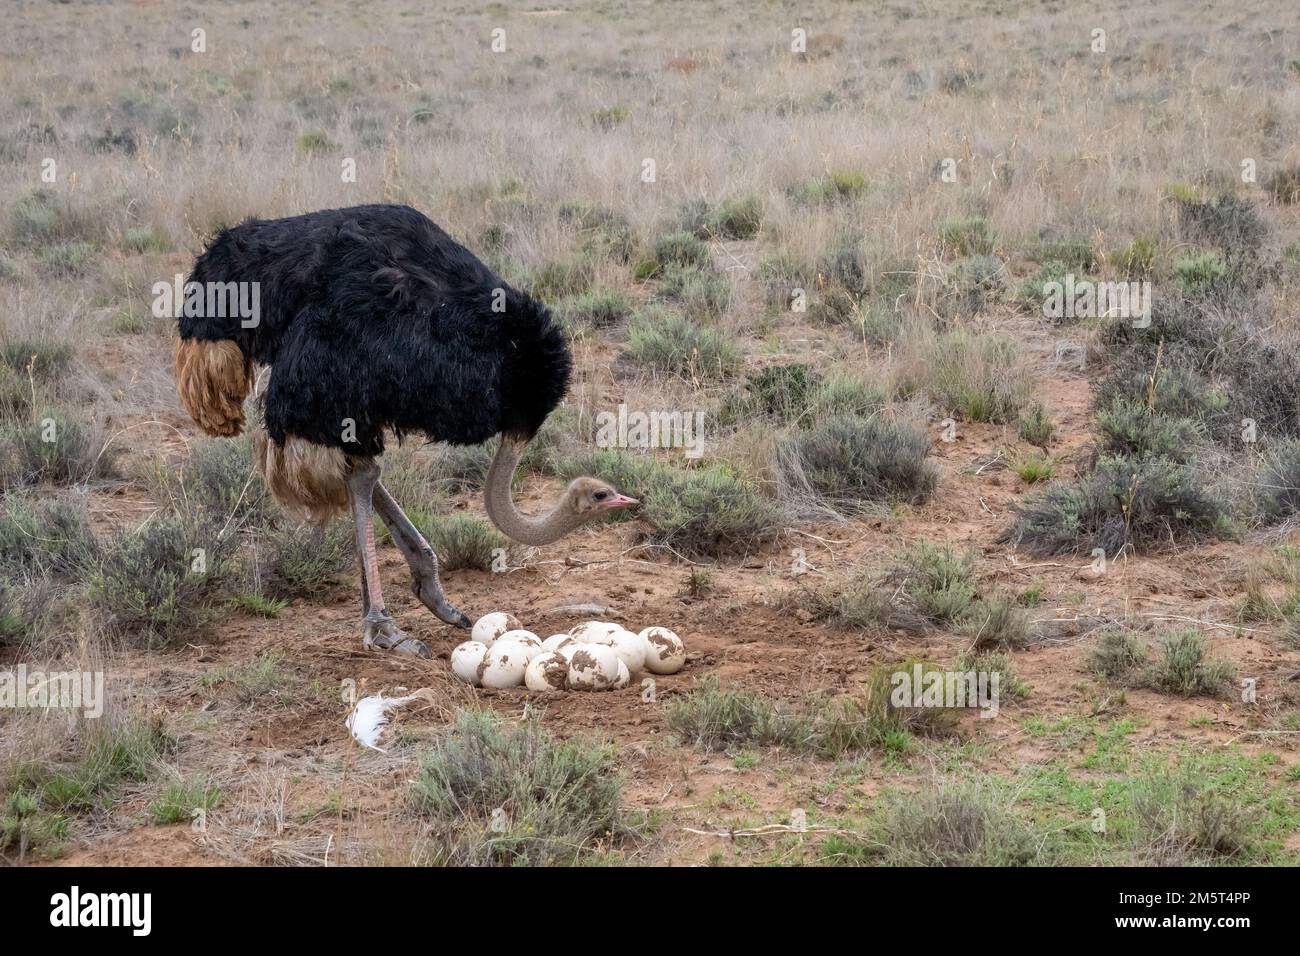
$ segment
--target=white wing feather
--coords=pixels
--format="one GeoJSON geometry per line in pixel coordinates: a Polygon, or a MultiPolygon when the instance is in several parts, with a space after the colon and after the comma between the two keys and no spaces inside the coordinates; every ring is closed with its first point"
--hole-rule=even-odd
{"type": "Polygon", "coordinates": [[[388,752],[378,745],[384,729],[388,724],[390,712],[405,706],[417,700],[423,700],[432,704],[433,692],[430,688],[423,688],[408,695],[400,697],[386,697],[381,694],[366,697],[357,702],[345,723],[354,739],[363,746],[384,753],[388,752]]]}

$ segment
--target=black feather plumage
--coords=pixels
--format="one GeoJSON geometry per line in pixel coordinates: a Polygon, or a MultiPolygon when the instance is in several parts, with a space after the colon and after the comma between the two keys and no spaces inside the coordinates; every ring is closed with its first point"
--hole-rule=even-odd
{"type": "Polygon", "coordinates": [[[182,338],[235,340],[247,357],[273,368],[265,409],[267,433],[280,444],[288,434],[354,454],[373,455],[383,451],[383,430],[418,431],[437,441],[472,445],[503,432],[530,438],[565,395],[572,363],[565,337],[542,303],[513,288],[425,216],[406,205],[366,205],[274,220],[251,220],[220,233],[197,260],[189,281],[201,283],[258,282],[260,315],[257,327],[243,329],[239,316],[182,315],[179,325],[182,338]]]}

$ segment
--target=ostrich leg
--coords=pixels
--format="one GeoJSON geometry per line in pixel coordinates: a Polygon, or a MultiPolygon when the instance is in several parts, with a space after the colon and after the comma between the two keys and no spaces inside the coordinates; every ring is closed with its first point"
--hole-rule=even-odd
{"type": "Polygon", "coordinates": [[[413,577],[413,590],[418,599],[444,623],[465,628],[472,626],[470,620],[458,609],[446,600],[438,574],[438,560],[432,549],[384,486],[378,481],[374,484],[373,499],[374,508],[386,525],[410,567],[413,577]]]}
{"type": "Polygon", "coordinates": [[[427,645],[403,633],[386,610],[379,575],[374,534],[372,499],[380,471],[379,466],[371,459],[356,459],[348,481],[348,491],[354,519],[357,545],[364,591],[362,633],[364,646],[396,650],[428,658],[432,655],[427,645]]]}

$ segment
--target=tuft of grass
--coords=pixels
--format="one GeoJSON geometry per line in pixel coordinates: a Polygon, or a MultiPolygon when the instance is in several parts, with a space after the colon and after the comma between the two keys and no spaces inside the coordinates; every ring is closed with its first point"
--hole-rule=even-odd
{"type": "Polygon", "coordinates": [[[1179,257],[1174,261],[1173,268],[1174,279],[1182,289],[1188,292],[1195,292],[1207,290],[1224,279],[1229,273],[1228,261],[1218,251],[1204,251],[1179,257]]]}
{"type": "Polygon", "coordinates": [[[1257,814],[1234,794],[1222,792],[1212,770],[1195,761],[1171,767],[1151,767],[1131,783],[1129,797],[1133,820],[1131,840],[1138,861],[1144,865],[1179,866],[1213,863],[1239,863],[1252,857],[1257,849],[1254,831],[1257,814]]]}
{"type": "Polygon", "coordinates": [[[91,578],[91,602],[103,613],[108,630],[129,645],[149,648],[172,647],[193,636],[212,618],[215,600],[233,559],[237,545],[236,536],[228,531],[223,536],[218,523],[163,513],[133,532],[120,533],[103,546],[91,578]]]}
{"type": "Polygon", "coordinates": [[[572,329],[606,329],[631,316],[635,307],[634,301],[618,290],[601,289],[587,291],[562,300],[556,305],[556,312],[566,327],[572,329]]]}
{"type": "Polygon", "coordinates": [[[1027,412],[1020,416],[1017,423],[1017,431],[1020,438],[1025,441],[1040,448],[1045,449],[1049,447],[1055,434],[1055,425],[1048,417],[1044,408],[1040,403],[1034,403],[1027,412]]]}
{"type": "Polygon", "coordinates": [[[1001,333],[976,335],[963,329],[956,329],[923,341],[909,374],[911,388],[928,393],[945,411],[968,421],[977,422],[1007,423],[1016,421],[1030,399],[1031,383],[1021,368],[1021,354],[1014,340],[1001,333]]]}
{"type": "Polygon", "coordinates": [[[629,324],[627,354],[632,362],[652,372],[678,376],[689,380],[716,381],[730,377],[740,366],[740,355],[733,340],[722,331],[703,325],[676,312],[652,309],[645,311],[629,324]]]}
{"type": "Polygon", "coordinates": [[[222,793],[221,789],[207,780],[195,778],[170,782],[161,796],[150,804],[149,811],[155,825],[166,825],[191,821],[198,815],[212,810],[220,801],[222,793]]]}
{"type": "Polygon", "coordinates": [[[1150,550],[1185,541],[1232,536],[1233,526],[1224,501],[1208,487],[1199,473],[1190,467],[1162,458],[1135,459],[1108,457],[1100,459],[1094,471],[1074,482],[1054,483],[1019,507],[1015,520],[1001,538],[1032,553],[1050,555],[1103,548],[1108,555],[1125,548],[1150,550]]]}
{"type": "Polygon", "coordinates": [[[1275,444],[1266,455],[1260,467],[1257,483],[1260,490],[1258,507],[1262,516],[1269,522],[1276,522],[1288,519],[1300,511],[1300,438],[1286,438],[1275,444]]]}
{"type": "Polygon", "coordinates": [[[47,481],[62,484],[74,484],[114,474],[115,449],[105,444],[99,424],[64,409],[47,407],[33,414],[30,422],[12,422],[0,426],[0,490],[10,490],[47,481]]]}
{"type": "Polygon", "coordinates": [[[1028,825],[1015,816],[1008,800],[997,792],[992,785],[973,782],[952,783],[941,781],[916,793],[890,795],[878,833],[873,834],[870,849],[860,847],[859,852],[876,862],[892,866],[1022,866],[1041,862],[1041,843],[1028,825]]]}
{"type": "Polygon", "coordinates": [[[75,241],[48,246],[42,249],[38,260],[43,271],[48,275],[58,278],[74,278],[88,274],[94,263],[97,250],[93,244],[85,241],[75,241]]]}
{"type": "Polygon", "coordinates": [[[955,664],[956,670],[998,675],[998,700],[1003,703],[1027,699],[1030,693],[1030,687],[1019,678],[1011,655],[1003,651],[984,648],[964,651],[957,659],[955,664]]]}
{"type": "Polygon", "coordinates": [[[665,297],[674,300],[686,317],[698,321],[716,320],[726,313],[732,300],[732,285],[726,277],[715,272],[694,267],[668,266],[661,275],[660,290],[665,297]]]}
{"type": "Polygon", "coordinates": [[[235,439],[210,440],[194,443],[185,462],[175,471],[159,464],[151,477],[161,496],[169,501],[180,513],[199,515],[238,527],[262,528],[270,517],[269,495],[253,461],[251,436],[246,434],[235,439]]]}
{"type": "Polygon", "coordinates": [[[762,224],[764,215],[764,204],[759,196],[752,194],[726,197],[720,204],[714,205],[704,200],[695,200],[686,204],[681,211],[680,225],[683,230],[691,233],[702,239],[716,238],[727,239],[750,239],[757,235],[762,224]]]}
{"type": "Polygon", "coordinates": [[[723,687],[714,675],[700,679],[691,690],[674,696],[667,704],[664,714],[666,726],[684,742],[708,752],[755,746],[781,747],[800,754],[810,749],[813,741],[812,720],[760,694],[733,687],[723,687]]]}
{"type": "Polygon", "coordinates": [[[1160,637],[1161,657],[1151,665],[1147,678],[1149,685],[1164,692],[1186,696],[1220,694],[1235,674],[1230,662],[1209,657],[1209,642],[1203,634],[1194,628],[1178,628],[1160,637]]]}
{"type": "Polygon", "coordinates": [[[797,432],[778,444],[777,459],[783,485],[796,495],[811,494],[839,509],[857,510],[869,503],[892,502],[919,503],[929,499],[938,481],[938,470],[928,459],[930,443],[927,435],[914,427],[882,418],[836,417],[797,432]]]}
{"type": "Polygon", "coordinates": [[[0,850],[17,849],[20,859],[26,854],[47,859],[59,856],[73,815],[103,810],[112,804],[117,791],[126,784],[147,782],[155,773],[163,757],[174,751],[176,743],[160,720],[131,717],[124,719],[107,718],[85,728],[77,739],[75,752],[47,761],[23,763],[10,775],[0,812],[0,850]]]}
{"type": "Polygon", "coordinates": [[[710,264],[710,255],[707,243],[692,232],[680,231],[661,235],[655,239],[651,255],[638,263],[634,271],[637,279],[645,279],[659,276],[670,267],[703,269],[710,264]]]}
{"type": "Polygon", "coordinates": [[[973,557],[952,547],[921,540],[905,548],[884,573],[868,570],[857,574],[830,603],[832,612],[842,623],[851,627],[879,627],[894,630],[920,631],[931,625],[957,625],[970,610],[977,597],[973,557]]]}
{"type": "Polygon", "coordinates": [[[831,171],[825,176],[795,184],[788,189],[787,193],[794,202],[805,204],[820,204],[849,201],[860,197],[867,191],[868,182],[864,173],[853,170],[840,169],[831,171]]]}
{"type": "Polygon", "coordinates": [[[1020,457],[1012,462],[1011,467],[1018,477],[1027,484],[1033,484],[1051,479],[1055,472],[1055,465],[1049,456],[1036,453],[1032,453],[1020,457]]]}
{"type": "Polygon", "coordinates": [[[1147,654],[1146,645],[1128,631],[1118,628],[1107,628],[1100,633],[1089,656],[1089,668],[1095,675],[1115,681],[1126,681],[1136,670],[1146,662],[1147,654]]]}
{"type": "Polygon", "coordinates": [[[268,577],[267,588],[273,598],[290,598],[318,594],[330,586],[338,574],[352,565],[354,553],[354,537],[352,529],[347,522],[335,522],[323,527],[307,524],[281,524],[264,534],[264,562],[268,577]]]}
{"type": "Polygon", "coordinates": [[[974,600],[961,616],[960,631],[970,639],[972,649],[983,650],[997,648],[1022,648],[1029,643],[1029,621],[1024,611],[1013,602],[999,598],[974,600]]]}
{"type": "Polygon", "coordinates": [[[578,740],[558,742],[543,730],[536,717],[523,723],[504,720],[490,712],[465,709],[458,712],[454,727],[423,757],[410,793],[416,811],[430,823],[436,845],[436,862],[466,865],[572,865],[634,836],[623,819],[623,783],[617,771],[616,752],[611,746],[578,740]]]}
{"type": "Polygon", "coordinates": [[[233,596],[230,600],[230,604],[240,610],[253,615],[272,619],[277,617],[289,604],[288,600],[280,598],[271,598],[257,592],[243,592],[233,596]]]}
{"type": "Polygon", "coordinates": [[[612,130],[623,123],[630,115],[628,109],[621,104],[594,110],[591,116],[593,124],[599,129],[606,131],[612,130]]]}
{"type": "Polygon", "coordinates": [[[463,513],[434,516],[422,530],[438,559],[442,570],[472,569],[486,571],[491,570],[495,555],[500,552],[509,555],[512,549],[509,541],[487,522],[475,516],[463,513]]]}
{"type": "Polygon", "coordinates": [[[979,216],[946,219],[939,227],[939,238],[944,247],[957,256],[990,255],[994,252],[995,241],[991,225],[986,217],[979,216]]]}
{"type": "Polygon", "coordinates": [[[322,130],[309,130],[299,135],[296,141],[298,150],[310,156],[325,154],[332,151],[337,147],[326,132],[322,130]]]}

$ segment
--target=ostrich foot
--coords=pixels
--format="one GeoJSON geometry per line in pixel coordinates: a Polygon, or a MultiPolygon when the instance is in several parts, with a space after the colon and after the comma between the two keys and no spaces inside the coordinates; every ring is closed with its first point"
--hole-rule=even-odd
{"type": "Polygon", "coordinates": [[[444,598],[436,576],[416,576],[412,582],[412,589],[416,597],[440,620],[447,624],[463,628],[470,628],[473,624],[466,615],[444,598]]]}
{"type": "Polygon", "coordinates": [[[432,658],[432,652],[424,642],[408,636],[398,628],[394,620],[386,612],[372,608],[363,619],[362,645],[368,649],[376,648],[410,654],[427,659],[432,658]]]}

